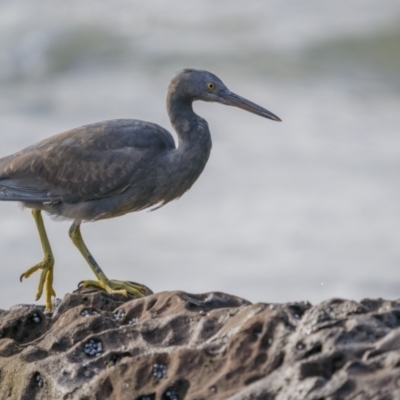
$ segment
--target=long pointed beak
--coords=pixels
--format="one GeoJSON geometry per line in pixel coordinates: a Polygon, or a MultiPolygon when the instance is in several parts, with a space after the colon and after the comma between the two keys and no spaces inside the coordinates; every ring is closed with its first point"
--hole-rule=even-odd
{"type": "Polygon", "coordinates": [[[263,117],[276,121],[282,121],[279,117],[274,114],[266,109],[232,92],[228,92],[221,98],[221,102],[226,105],[234,106],[250,112],[263,117]]]}

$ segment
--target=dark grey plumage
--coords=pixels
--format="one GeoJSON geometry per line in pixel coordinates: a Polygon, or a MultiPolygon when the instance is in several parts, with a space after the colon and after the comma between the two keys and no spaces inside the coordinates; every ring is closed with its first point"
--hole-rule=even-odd
{"type": "Polygon", "coordinates": [[[193,184],[202,172],[210,155],[211,139],[207,122],[193,112],[192,103],[197,100],[217,102],[238,107],[267,118],[280,121],[278,117],[267,110],[229,91],[219,78],[206,71],[185,69],[172,80],[168,88],[167,107],[171,122],[178,136],[179,142],[177,148],[170,133],[158,125],[144,121],[124,119],[101,122],[70,130],[42,141],[12,155],[0,159],[0,201],[17,201],[32,209],[44,250],[44,260],[24,273],[21,277],[28,277],[38,269],[42,269],[37,298],[42,294],[44,282],[46,282],[46,309],[50,307],[50,298],[55,295],[52,285],[54,260],[40,213],[41,209],[53,215],[74,220],[70,233],[71,238],[88,262],[100,282],[85,281],[87,285],[96,285],[111,293],[115,291],[137,295],[143,292],[140,286],[108,280],[87,249],[81,236],[79,226],[82,221],[91,221],[118,216],[150,207],[159,207],[183,195],[193,184]]]}
{"type": "Polygon", "coordinates": [[[47,139],[12,156],[6,161],[0,176],[1,200],[19,200],[27,207],[44,210],[52,214],[76,220],[94,220],[111,217],[145,208],[160,202],[166,194],[159,182],[165,180],[163,168],[167,162],[165,158],[166,153],[176,148],[171,134],[155,124],[134,120],[112,120],[89,125],[68,131],[47,139]]]}
{"type": "MultiPolygon", "coordinates": [[[[177,149],[170,132],[155,124],[137,120],[113,120],[88,125],[56,135],[0,160],[0,200],[21,202],[28,207],[43,210],[55,215],[80,221],[108,218],[154,206],[163,205],[180,196],[191,187],[203,170],[210,154],[211,138],[207,122],[193,112],[192,101],[199,100],[225,102],[231,93],[217,77],[209,72],[187,69],[178,74],[170,83],[167,101],[168,112],[173,126],[178,134],[179,144],[177,149]],[[211,90],[207,86],[210,82],[216,86],[211,90]]],[[[262,110],[265,117],[278,120],[276,116],[256,106],[253,112],[262,110]]]]}

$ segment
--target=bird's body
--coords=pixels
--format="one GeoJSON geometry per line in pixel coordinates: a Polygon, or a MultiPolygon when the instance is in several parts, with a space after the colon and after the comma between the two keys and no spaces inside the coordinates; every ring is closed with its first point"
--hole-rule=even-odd
{"type": "Polygon", "coordinates": [[[211,147],[211,137],[207,122],[193,111],[192,102],[196,100],[213,101],[236,106],[265,117],[279,121],[278,117],[266,110],[230,92],[218,77],[208,72],[188,69],[178,74],[170,83],[167,100],[167,108],[171,122],[178,136],[178,147],[169,131],[153,123],[128,119],[107,121],[88,125],[53,136],[12,155],[0,159],[0,201],[17,201],[32,209],[39,231],[44,252],[44,260],[21,276],[28,277],[38,269],[42,269],[37,298],[42,294],[44,282],[46,282],[46,309],[50,308],[49,300],[55,293],[52,286],[54,260],[40,214],[42,210],[58,217],[74,220],[70,232],[71,238],[91,267],[99,280],[86,282],[103,288],[109,292],[117,291],[140,295],[140,287],[122,282],[107,280],[81,239],[79,227],[82,221],[94,221],[118,216],[150,207],[159,207],[183,195],[193,184],[201,174],[209,158],[211,147]]]}
{"type": "Polygon", "coordinates": [[[0,200],[21,201],[27,207],[43,210],[53,215],[78,221],[91,221],[119,216],[131,212],[164,204],[180,196],[189,189],[201,173],[208,159],[211,147],[210,135],[205,121],[198,125],[200,133],[184,147],[176,147],[172,135],[160,126],[148,122],[127,119],[106,121],[81,127],[53,136],[10,156],[0,159],[0,200]],[[195,151],[200,145],[201,151],[195,151]]]}

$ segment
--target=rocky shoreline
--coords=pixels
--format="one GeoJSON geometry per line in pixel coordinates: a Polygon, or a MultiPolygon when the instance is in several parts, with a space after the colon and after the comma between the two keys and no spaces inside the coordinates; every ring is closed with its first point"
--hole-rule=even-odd
{"type": "Polygon", "coordinates": [[[358,303],[350,300],[333,299],[314,306],[308,303],[269,304],[265,303],[252,304],[244,299],[218,292],[195,295],[177,291],[152,294],[140,299],[106,294],[95,289],[81,288],[74,293],[66,295],[51,314],[44,314],[42,306],[20,305],[0,312],[0,398],[5,399],[156,400],[248,400],[252,399],[273,400],[372,399],[381,400],[400,399],[400,301],[366,299],[358,303]]]}

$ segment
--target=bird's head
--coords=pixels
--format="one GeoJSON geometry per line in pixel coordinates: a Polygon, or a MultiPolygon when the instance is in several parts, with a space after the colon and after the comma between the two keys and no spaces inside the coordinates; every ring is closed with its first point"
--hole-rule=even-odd
{"type": "Polygon", "coordinates": [[[177,94],[188,101],[203,100],[201,101],[216,102],[237,107],[258,115],[264,117],[277,121],[281,121],[281,119],[273,113],[254,103],[230,91],[220,79],[215,75],[207,71],[192,69],[184,69],[170,81],[169,92],[177,94]]]}

